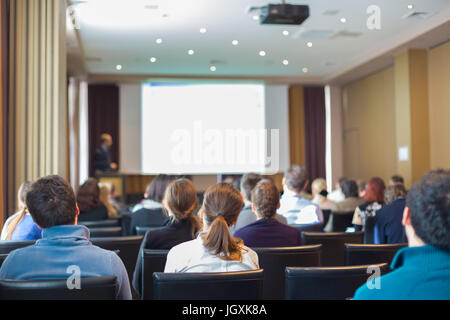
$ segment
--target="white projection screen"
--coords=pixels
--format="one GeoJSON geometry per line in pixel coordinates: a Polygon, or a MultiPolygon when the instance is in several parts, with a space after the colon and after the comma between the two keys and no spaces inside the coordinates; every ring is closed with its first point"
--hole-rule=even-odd
{"type": "Polygon", "coordinates": [[[142,134],[141,138],[142,150],[142,174],[205,174],[228,173],[263,172],[267,171],[267,149],[271,139],[278,139],[275,133],[265,130],[265,88],[263,84],[204,84],[144,83],[142,87],[142,105],[141,116],[142,134]]]}

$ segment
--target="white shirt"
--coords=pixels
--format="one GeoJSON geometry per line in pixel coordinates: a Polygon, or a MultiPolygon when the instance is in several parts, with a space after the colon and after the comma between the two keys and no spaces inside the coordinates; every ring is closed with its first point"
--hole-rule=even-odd
{"type": "Polygon", "coordinates": [[[341,189],[336,189],[327,195],[327,198],[335,203],[340,202],[345,200],[345,196],[342,191],[341,189]]]}
{"type": "Polygon", "coordinates": [[[285,187],[284,193],[280,200],[280,207],[277,211],[278,214],[286,218],[288,224],[313,224],[323,222],[323,214],[319,207],[311,201],[307,199],[300,196],[294,192],[286,188],[285,187]]]}
{"type": "Polygon", "coordinates": [[[214,273],[223,272],[229,272],[255,270],[259,268],[258,256],[254,251],[244,246],[242,248],[242,261],[223,260],[211,252],[203,245],[203,241],[200,234],[196,239],[182,243],[172,248],[168,254],[164,272],[168,273],[191,272],[210,272],[214,273]]]}

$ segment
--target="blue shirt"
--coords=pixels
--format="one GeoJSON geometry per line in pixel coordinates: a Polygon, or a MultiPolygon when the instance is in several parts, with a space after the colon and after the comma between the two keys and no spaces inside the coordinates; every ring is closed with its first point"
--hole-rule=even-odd
{"type": "Polygon", "coordinates": [[[375,244],[383,244],[406,243],[407,241],[405,234],[404,228],[402,224],[403,213],[405,206],[406,202],[404,198],[396,198],[391,204],[384,206],[376,212],[375,219],[375,244]]]}
{"type": "Polygon", "coordinates": [[[288,224],[313,224],[321,222],[320,220],[323,219],[323,215],[319,207],[311,201],[298,195],[298,194],[286,188],[280,200],[280,207],[277,211],[278,214],[284,216],[287,220],[288,224]]]}
{"type": "Polygon", "coordinates": [[[280,247],[299,246],[301,243],[301,239],[300,232],[294,228],[281,223],[273,218],[271,219],[261,219],[244,227],[237,230],[234,234],[235,237],[242,239],[247,247],[280,247]]]}
{"type": "Polygon", "coordinates": [[[450,300],[450,251],[445,250],[429,245],[424,246],[404,248],[398,251],[392,262],[391,267],[392,271],[380,278],[380,289],[374,289],[370,290],[366,285],[361,286],[355,293],[355,300],[450,300]]]}
{"type": "Polygon", "coordinates": [[[31,215],[27,214],[26,214],[16,227],[11,236],[11,240],[19,241],[20,240],[36,240],[41,238],[42,236],[42,231],[36,224],[33,219],[31,215]]]}
{"type": "Polygon", "coordinates": [[[21,280],[60,279],[67,279],[73,274],[67,272],[68,267],[74,265],[80,268],[82,278],[91,277],[109,276],[114,275],[117,277],[116,291],[116,298],[122,300],[131,300],[131,294],[129,281],[127,273],[123,263],[115,252],[106,250],[93,245],[89,240],[89,231],[85,226],[67,225],[57,226],[43,230],[42,235],[42,239],[38,240],[34,245],[12,251],[5,260],[0,270],[0,279],[21,280]]]}

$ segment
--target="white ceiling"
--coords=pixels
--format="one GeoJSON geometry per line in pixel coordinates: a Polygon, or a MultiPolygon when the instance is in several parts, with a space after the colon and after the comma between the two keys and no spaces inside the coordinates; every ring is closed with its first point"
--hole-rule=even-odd
{"type": "Polygon", "coordinates": [[[280,0],[97,0],[81,1],[71,0],[76,17],[86,69],[89,74],[193,76],[264,77],[305,77],[321,79],[332,79],[411,40],[446,23],[446,29],[440,29],[439,40],[425,42],[427,46],[450,38],[450,0],[292,0],[287,3],[306,4],[310,5],[310,17],[300,26],[260,25],[247,10],[250,6],[260,6],[280,0]],[[365,26],[369,16],[366,12],[368,5],[379,5],[381,12],[381,30],[370,30],[365,26]],[[357,33],[357,37],[336,36],[326,39],[310,39],[306,34],[313,31],[329,31],[333,34],[344,32],[357,33]],[[410,11],[428,12],[432,14],[428,19],[419,18],[401,19],[410,11]],[[336,15],[323,15],[328,10],[338,10],[336,15]],[[208,31],[202,35],[199,31],[203,26],[208,31]],[[238,40],[240,45],[232,46],[232,40],[238,40]],[[120,72],[115,69],[118,64],[124,66],[120,72]],[[259,54],[261,49],[267,53],[263,58],[259,54]],[[154,64],[148,60],[152,57],[158,58],[154,64]],[[156,38],[162,38],[162,45],[155,42],[156,38]],[[213,64],[216,68],[215,73],[209,70],[213,64]],[[290,33],[287,37],[282,34],[285,29],[290,33]],[[285,58],[290,62],[287,66],[282,63],[285,58]],[[312,42],[312,48],[305,46],[308,41],[312,42]],[[188,55],[188,50],[194,50],[196,54],[188,55]],[[347,19],[346,24],[339,21],[343,17],[347,19]],[[414,4],[414,9],[408,9],[408,4],[414,4]],[[304,67],[309,68],[307,73],[301,72],[304,67]]]}

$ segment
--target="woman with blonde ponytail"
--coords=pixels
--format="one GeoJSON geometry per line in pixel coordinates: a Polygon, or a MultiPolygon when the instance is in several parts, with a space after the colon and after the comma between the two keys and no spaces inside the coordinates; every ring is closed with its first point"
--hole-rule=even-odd
{"type": "Polygon", "coordinates": [[[1,240],[36,240],[42,238],[41,230],[35,223],[33,219],[27,209],[26,202],[26,195],[32,184],[31,182],[27,181],[20,186],[18,193],[18,211],[6,220],[4,227],[1,234],[1,240]]]}
{"type": "Polygon", "coordinates": [[[169,252],[165,268],[165,272],[227,272],[259,269],[258,256],[254,251],[244,246],[242,240],[233,237],[230,232],[229,227],[236,223],[238,216],[244,205],[241,194],[229,184],[225,183],[219,183],[208,188],[204,195],[203,205],[200,211],[200,216],[203,221],[203,230],[194,240],[183,243],[172,248],[169,252]]]}

